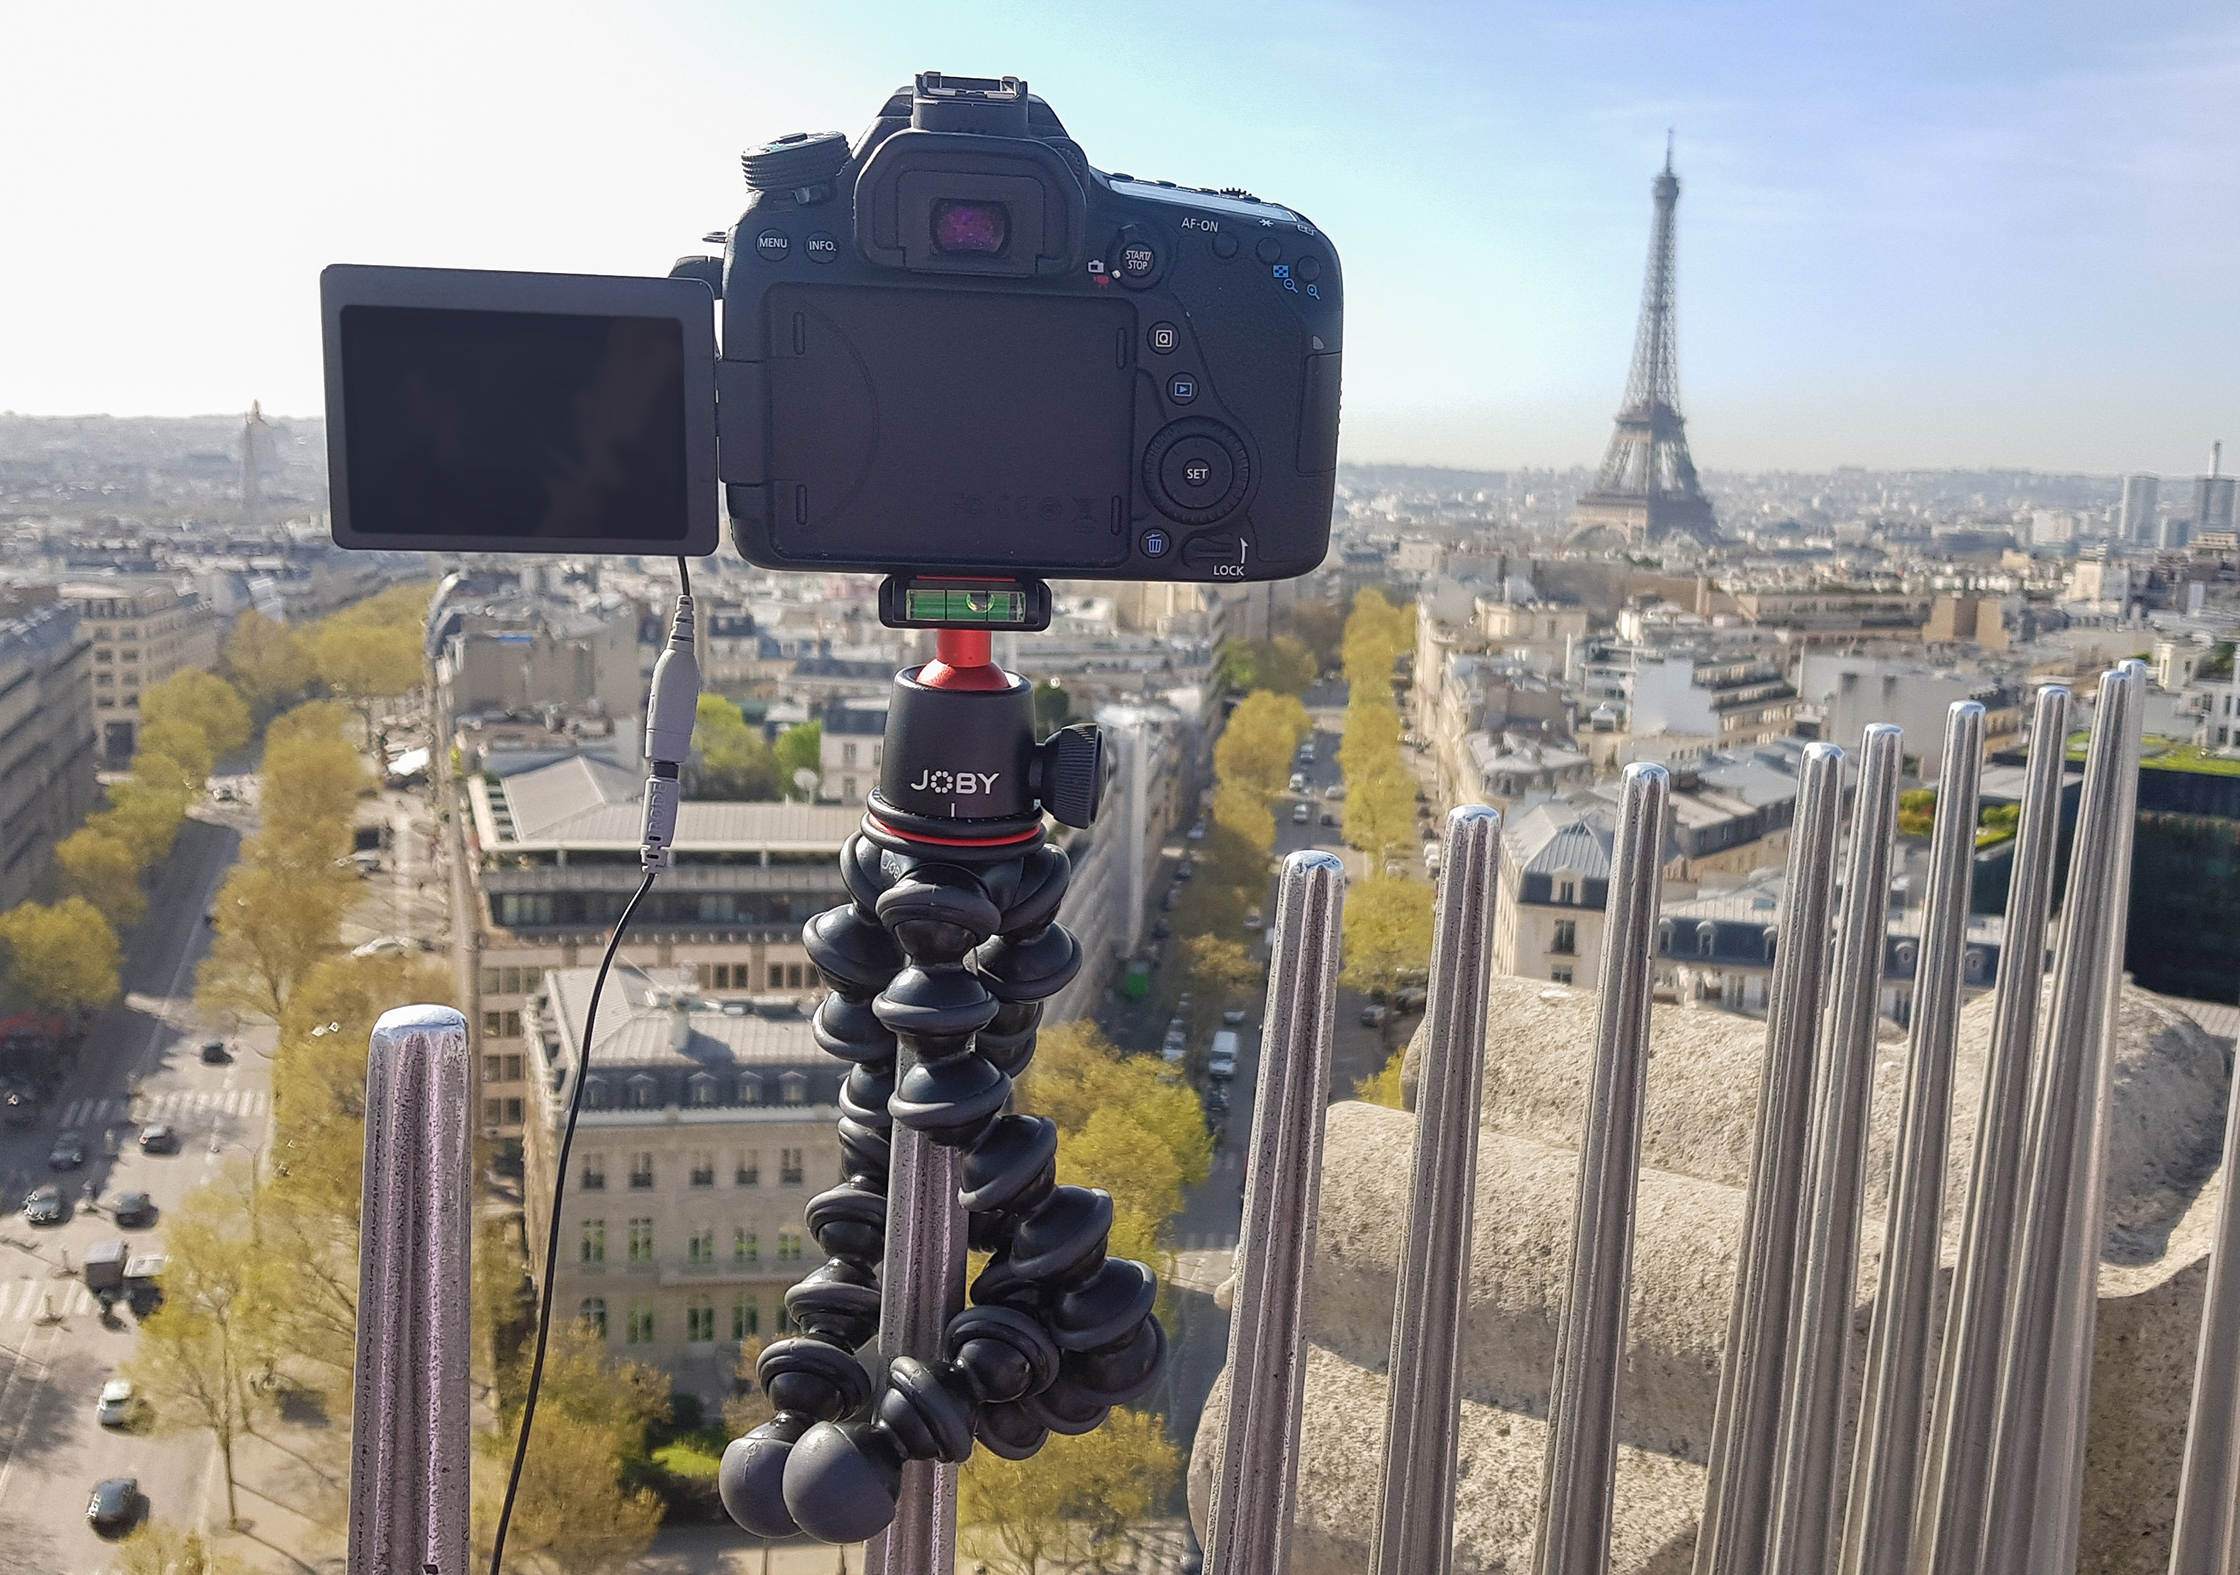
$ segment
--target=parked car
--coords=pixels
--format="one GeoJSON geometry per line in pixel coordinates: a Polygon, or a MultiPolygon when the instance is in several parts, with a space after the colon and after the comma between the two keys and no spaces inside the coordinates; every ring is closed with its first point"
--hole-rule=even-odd
{"type": "Polygon", "coordinates": [[[1218,1085],[1207,1090],[1201,1100],[1203,1110],[1209,1115],[1222,1115],[1227,1113],[1229,1106],[1226,1090],[1218,1085]]]}
{"type": "Polygon", "coordinates": [[[1302,763],[1312,763],[1316,758],[1316,743],[1310,738],[1299,746],[1297,757],[1302,763]]]}
{"type": "Polygon", "coordinates": [[[93,1243],[85,1249],[81,1264],[81,1277],[88,1290],[100,1298],[105,1306],[114,1301],[123,1291],[125,1267],[130,1255],[130,1245],[121,1238],[93,1243]]]}
{"type": "Polygon", "coordinates": [[[1234,1031],[1225,1029],[1215,1033],[1210,1048],[1207,1066],[1207,1077],[1216,1081],[1225,1081],[1235,1076],[1239,1038],[1234,1031]]]}
{"type": "Polygon", "coordinates": [[[1384,1004],[1372,1002],[1363,1007],[1360,1016],[1360,1023],[1366,1027],[1378,1027],[1385,1023],[1389,1010],[1384,1004]]]}
{"type": "Polygon", "coordinates": [[[200,1060],[206,1064],[225,1064],[230,1062],[233,1058],[225,1042],[219,1038],[203,1042],[200,1048],[200,1060]]]}
{"type": "Polygon", "coordinates": [[[1228,1027],[1235,1027],[1240,1026],[1246,1022],[1249,1014],[1246,1008],[1239,1007],[1225,1010],[1223,1014],[1223,1024],[1228,1027]]]}
{"type": "Polygon", "coordinates": [[[97,1404],[97,1421],[104,1427],[127,1427],[137,1416],[141,1403],[131,1382],[123,1379],[112,1379],[102,1386],[97,1404]]]}
{"type": "Polygon", "coordinates": [[[1338,819],[1335,813],[1325,809],[1320,816],[1320,824],[1325,827],[1335,827],[1338,823],[1338,819]]]}
{"type": "Polygon", "coordinates": [[[1161,1056],[1162,1062],[1170,1066],[1180,1063],[1184,1058],[1186,1051],[1186,1042],[1170,1037],[1162,1043],[1161,1056]]]}
{"type": "Polygon", "coordinates": [[[1294,771],[1289,777],[1289,788],[1293,793],[1306,791],[1307,781],[1305,774],[1300,771],[1294,771]]]}
{"type": "Polygon", "coordinates": [[[102,1480],[94,1487],[87,1511],[87,1519],[94,1531],[106,1537],[120,1536],[131,1529],[139,1517],[142,1501],[136,1477],[116,1477],[102,1480]]]}
{"type": "Polygon", "coordinates": [[[1194,841],[1201,840],[1205,837],[1207,830],[1206,824],[1202,819],[1192,824],[1187,833],[1188,839],[1194,841]]]}
{"type": "Polygon", "coordinates": [[[1310,807],[1304,800],[1294,804],[1291,815],[1291,819],[1294,824],[1303,825],[1309,823],[1311,815],[1310,807]]]}
{"type": "Polygon", "coordinates": [[[51,1146],[48,1161],[50,1168],[58,1171],[78,1169],[86,1162],[86,1147],[82,1134],[74,1131],[60,1133],[51,1146]]]}
{"type": "Polygon", "coordinates": [[[59,1186],[47,1184],[33,1190],[26,1198],[21,1210],[27,1223],[34,1226],[58,1225],[68,1218],[69,1207],[59,1186]]]}
{"type": "Polygon", "coordinates": [[[155,1123],[143,1127],[138,1137],[138,1144],[142,1151],[151,1154],[170,1154],[178,1152],[180,1141],[177,1130],[169,1123],[155,1123]]]}
{"type": "Polygon", "coordinates": [[[1178,864],[1175,873],[1176,879],[1185,881],[1193,878],[1195,871],[1194,863],[1186,856],[1178,864]]]}
{"type": "Polygon", "coordinates": [[[1342,801],[1346,795],[1346,788],[1344,782],[1336,782],[1325,789],[1322,796],[1326,801],[1335,802],[1342,801]]]}
{"type": "Polygon", "coordinates": [[[352,949],[352,957],[361,959],[388,956],[402,956],[414,954],[420,949],[418,943],[409,937],[391,935],[377,937],[352,949]]]}
{"type": "Polygon", "coordinates": [[[1393,1009],[1402,1015],[1409,1015],[1423,1011],[1427,1003],[1427,990],[1420,986],[1410,986],[1400,990],[1394,997],[1393,1009]]]}
{"type": "Polygon", "coordinates": [[[1257,932],[1264,927],[1264,920],[1260,910],[1254,908],[1249,910],[1244,920],[1244,927],[1249,931],[1257,932]]]}
{"type": "Polygon", "coordinates": [[[1154,921],[1151,932],[1154,939],[1166,939],[1171,932],[1171,928],[1166,918],[1161,918],[1154,921]]]}
{"type": "Polygon", "coordinates": [[[150,1194],[143,1191],[132,1191],[119,1195],[110,1212],[116,1224],[122,1227],[137,1228],[153,1225],[158,1212],[150,1194]]]}

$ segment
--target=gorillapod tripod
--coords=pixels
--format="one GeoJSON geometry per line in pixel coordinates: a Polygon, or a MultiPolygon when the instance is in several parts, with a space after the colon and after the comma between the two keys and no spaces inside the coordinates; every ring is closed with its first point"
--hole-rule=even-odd
{"type": "Polygon", "coordinates": [[[853,1065],[840,1096],[844,1181],[807,1205],[806,1226],[829,1259],[785,1293],[795,1333],[765,1348],[756,1372],[778,1415],[727,1446],[718,1483],[725,1508],[742,1528],[765,1537],[803,1532],[831,1544],[871,1538],[874,1575],[947,1575],[954,1554],[955,1469],[978,1443],[1011,1460],[1032,1456],[1052,1433],[1084,1434],[1156,1383],[1167,1353],[1149,1268],[1105,1255],[1113,1214],[1109,1194],[1056,1182],[1057,1127],[1046,1118],[1006,1112],[1012,1085],[1032,1057],[1043,1006],[1081,967],[1079,943],[1054,919],[1071,875],[1065,854],[1045,842],[1044,813],[1077,828],[1091,824],[1102,788],[1102,742],[1093,727],[1068,727],[1036,742],[1030,684],[991,662],[990,627],[1046,628],[1048,590],[1038,585],[888,580],[881,615],[890,626],[937,628],[936,659],[896,675],[877,787],[839,858],[850,901],[808,921],[804,945],[832,987],[813,1020],[819,1046],[853,1065]],[[966,1247],[993,1254],[964,1301],[966,1247]],[[869,1366],[856,1351],[877,1337],[869,1366]]]}

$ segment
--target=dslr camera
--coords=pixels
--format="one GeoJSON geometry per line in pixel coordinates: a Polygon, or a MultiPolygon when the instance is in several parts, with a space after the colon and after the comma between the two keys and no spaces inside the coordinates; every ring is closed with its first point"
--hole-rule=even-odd
{"type": "Polygon", "coordinates": [[[927,74],[893,95],[853,145],[837,132],[786,136],[742,156],[751,197],[718,256],[683,257],[665,280],[334,265],[322,277],[334,534],[342,546],[440,550],[697,554],[714,550],[719,483],[742,556],[766,568],[1020,582],[1038,577],[1209,581],[1281,579],[1312,571],[1326,554],[1335,477],[1342,323],[1341,265],[1329,239],[1298,212],[1237,189],[1205,190],[1098,170],[1023,80],[927,74]]]}

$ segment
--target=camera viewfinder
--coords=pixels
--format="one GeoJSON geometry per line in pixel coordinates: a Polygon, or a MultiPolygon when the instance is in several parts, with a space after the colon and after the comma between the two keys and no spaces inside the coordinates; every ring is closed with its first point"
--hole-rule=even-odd
{"type": "Polygon", "coordinates": [[[934,250],[946,254],[1002,255],[1006,247],[1010,230],[1009,206],[999,202],[942,199],[933,203],[931,211],[931,239],[934,250]]]}

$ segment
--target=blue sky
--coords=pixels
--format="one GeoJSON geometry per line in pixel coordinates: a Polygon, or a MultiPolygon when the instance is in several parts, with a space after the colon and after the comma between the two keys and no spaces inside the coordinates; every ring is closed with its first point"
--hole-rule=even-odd
{"type": "Polygon", "coordinates": [[[43,413],[319,409],[315,272],[335,260],[653,273],[737,214],[739,148],[790,129],[861,129],[885,93],[922,68],[1026,75],[1101,167],[1207,185],[1242,185],[1301,209],[1332,235],[1346,262],[1349,312],[1344,444],[1348,458],[1480,466],[1593,464],[1622,386],[1665,127],[1678,128],[1682,389],[1698,463],[1712,469],[1986,465],[2190,473],[2216,437],[2240,440],[2235,283],[2240,280],[2240,9],[2210,4],[1447,4],[848,5],[406,3],[381,7],[0,5],[0,55],[13,65],[0,109],[0,408],[43,413]]]}

